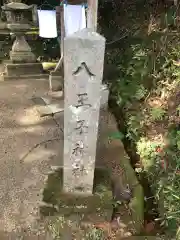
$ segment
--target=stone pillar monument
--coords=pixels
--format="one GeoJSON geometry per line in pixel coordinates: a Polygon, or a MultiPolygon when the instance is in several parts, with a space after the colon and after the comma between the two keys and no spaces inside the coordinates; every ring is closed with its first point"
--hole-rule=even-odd
{"type": "Polygon", "coordinates": [[[96,147],[99,118],[100,105],[104,58],[105,44],[105,38],[96,33],[86,29],[85,29],[66,38],[64,42],[64,75],[65,79],[64,84],[64,92],[65,96],[64,103],[64,190],[68,192],[75,192],[87,194],[92,194],[93,186],[94,173],[96,153],[96,147]]]}
{"type": "MultiPolygon", "coordinates": [[[[68,218],[73,214],[77,214],[84,221],[89,221],[92,217],[99,221],[110,220],[112,215],[112,193],[110,185],[110,173],[106,166],[101,167],[95,164],[96,158],[96,153],[98,134],[100,106],[105,107],[107,103],[107,90],[102,84],[105,44],[105,38],[90,30],[85,29],[65,38],[64,43],[64,131],[64,162],[62,167],[58,170],[58,178],[60,189],[58,192],[58,200],[54,200],[59,213],[68,218]]],[[[45,202],[52,203],[51,201],[43,199],[45,202]]]]}

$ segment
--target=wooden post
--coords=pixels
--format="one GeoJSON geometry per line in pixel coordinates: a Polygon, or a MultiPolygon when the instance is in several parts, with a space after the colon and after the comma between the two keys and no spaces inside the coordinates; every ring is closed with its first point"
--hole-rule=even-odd
{"type": "MultiPolygon", "coordinates": [[[[63,6],[58,6],[57,8],[56,6],[56,11],[58,11],[58,13],[60,16],[60,24],[61,32],[60,30],[61,35],[61,39],[60,46],[61,56],[59,62],[58,62],[54,71],[55,72],[60,68],[63,63],[63,57],[64,39],[65,35],[64,24],[64,11],[63,6]]],[[[59,22],[58,25],[59,27],[59,22]]],[[[59,18],[58,19],[59,21],[59,18]]]]}
{"type": "Polygon", "coordinates": [[[98,9],[98,0],[87,0],[88,4],[87,20],[87,27],[91,29],[96,32],[97,30],[97,25],[98,9]]]}
{"type": "Polygon", "coordinates": [[[60,14],[61,12],[61,57],[63,57],[63,54],[64,50],[63,52],[64,44],[65,31],[64,28],[64,9],[62,5],[61,9],[60,14]]]}

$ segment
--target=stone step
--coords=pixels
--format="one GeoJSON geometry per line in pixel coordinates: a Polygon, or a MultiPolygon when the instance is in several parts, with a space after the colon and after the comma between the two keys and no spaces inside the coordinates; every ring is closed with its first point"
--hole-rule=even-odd
{"type": "Polygon", "coordinates": [[[43,74],[44,72],[43,73],[43,68],[41,63],[3,63],[5,64],[6,74],[8,76],[13,76],[17,77],[15,76],[38,74],[43,74]]]}
{"type": "Polygon", "coordinates": [[[2,79],[0,79],[1,81],[16,80],[28,80],[26,79],[35,80],[47,80],[48,82],[49,76],[48,74],[35,74],[33,75],[25,75],[13,76],[9,76],[5,75],[0,77],[2,79]]]}

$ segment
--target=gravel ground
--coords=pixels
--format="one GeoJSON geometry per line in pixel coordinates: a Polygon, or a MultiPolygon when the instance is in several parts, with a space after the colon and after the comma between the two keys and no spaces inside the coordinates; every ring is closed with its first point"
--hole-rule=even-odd
{"type": "Polygon", "coordinates": [[[0,126],[1,130],[0,141],[1,150],[0,153],[0,161],[1,165],[0,172],[0,232],[5,232],[9,235],[15,231],[28,231],[33,232],[33,229],[37,230],[38,227],[37,222],[39,218],[39,206],[41,203],[42,193],[48,173],[53,165],[62,165],[63,141],[62,142],[63,136],[62,130],[57,126],[58,120],[60,124],[62,121],[60,117],[56,117],[56,122],[51,118],[40,118],[31,99],[34,96],[43,96],[48,90],[48,82],[35,80],[19,81],[0,82],[0,105],[1,109],[0,114],[0,126]]]}

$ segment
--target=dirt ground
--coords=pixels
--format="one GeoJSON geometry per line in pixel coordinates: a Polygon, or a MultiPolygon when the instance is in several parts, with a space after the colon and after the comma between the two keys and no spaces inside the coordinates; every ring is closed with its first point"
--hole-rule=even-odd
{"type": "Polygon", "coordinates": [[[56,116],[56,121],[51,117],[40,118],[31,97],[44,95],[48,90],[48,82],[41,80],[33,80],[23,81],[18,81],[0,82],[0,129],[1,127],[0,144],[1,148],[0,155],[0,161],[1,165],[0,172],[0,231],[10,233],[14,231],[28,231],[28,229],[33,232],[33,228],[37,232],[38,227],[37,222],[39,218],[39,205],[41,204],[42,196],[42,191],[49,172],[50,172],[53,166],[62,165],[63,139],[63,124],[61,116],[56,116]]]}

